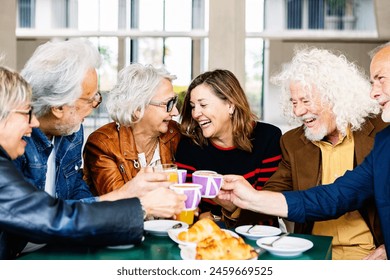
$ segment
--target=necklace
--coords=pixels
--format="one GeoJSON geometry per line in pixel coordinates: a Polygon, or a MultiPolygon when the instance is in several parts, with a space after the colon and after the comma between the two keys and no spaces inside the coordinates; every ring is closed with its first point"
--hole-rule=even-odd
{"type": "Polygon", "coordinates": [[[150,149],[145,153],[145,157],[147,162],[150,162],[152,155],[153,157],[153,154],[156,149],[158,142],[158,138],[156,138],[155,142],[152,146],[151,149],[150,149]],[[149,159],[150,157],[150,160],[147,159],[149,159]]]}

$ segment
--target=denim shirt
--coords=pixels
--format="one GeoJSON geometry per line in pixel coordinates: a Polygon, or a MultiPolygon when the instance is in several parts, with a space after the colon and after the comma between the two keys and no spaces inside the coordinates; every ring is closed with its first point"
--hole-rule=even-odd
{"type": "MultiPolygon", "coordinates": [[[[83,132],[82,125],[79,131],[68,136],[55,137],[55,143],[56,153],[55,160],[56,164],[55,181],[55,197],[66,200],[82,200],[85,202],[92,202],[97,200],[90,191],[89,187],[83,179],[81,170],[82,162],[83,132]]],[[[48,158],[53,148],[51,141],[46,136],[39,128],[33,128],[31,137],[23,137],[27,144],[24,155],[18,158],[13,161],[15,165],[23,174],[26,180],[39,189],[44,190],[45,186],[48,158]]]]}

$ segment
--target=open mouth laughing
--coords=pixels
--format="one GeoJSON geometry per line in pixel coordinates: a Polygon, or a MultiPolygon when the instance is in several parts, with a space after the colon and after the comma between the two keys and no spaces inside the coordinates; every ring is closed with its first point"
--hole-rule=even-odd
{"type": "Polygon", "coordinates": [[[206,120],[204,121],[200,121],[198,122],[199,126],[203,128],[203,127],[207,127],[211,122],[210,120],[206,120]]]}

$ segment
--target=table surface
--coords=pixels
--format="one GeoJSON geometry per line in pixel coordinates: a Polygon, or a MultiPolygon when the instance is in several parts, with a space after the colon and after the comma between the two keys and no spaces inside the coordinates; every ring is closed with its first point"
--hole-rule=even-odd
{"type": "MultiPolygon", "coordinates": [[[[181,260],[178,244],[173,241],[167,236],[162,237],[146,234],[145,239],[141,244],[129,249],[114,249],[98,247],[72,247],[68,246],[64,247],[48,245],[34,252],[24,254],[17,259],[23,260],[181,260]]],[[[321,236],[298,234],[290,234],[289,236],[301,237],[312,241],[314,245],[311,249],[296,257],[282,257],[273,255],[267,252],[260,253],[259,260],[285,260],[289,259],[298,260],[330,260],[332,257],[332,237],[326,236],[321,236]]],[[[257,248],[256,241],[244,238],[245,242],[257,248]]]]}

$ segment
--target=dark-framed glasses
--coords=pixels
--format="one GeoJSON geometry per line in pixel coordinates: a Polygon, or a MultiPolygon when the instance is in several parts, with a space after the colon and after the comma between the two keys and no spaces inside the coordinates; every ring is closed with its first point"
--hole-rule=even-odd
{"type": "Polygon", "coordinates": [[[168,101],[164,102],[154,101],[150,101],[149,104],[155,106],[166,106],[166,112],[168,112],[168,113],[172,111],[174,106],[177,104],[178,100],[178,95],[175,95],[175,96],[169,99],[168,101]]]}
{"type": "Polygon", "coordinates": [[[91,104],[92,108],[97,108],[102,102],[102,96],[100,92],[97,92],[93,97],[88,99],[89,98],[80,98],[78,99],[86,101],[89,104],[91,104]]]}
{"type": "Polygon", "coordinates": [[[28,120],[29,124],[31,124],[33,113],[33,107],[29,107],[31,108],[28,110],[12,110],[11,112],[17,113],[20,114],[26,115],[28,116],[28,120]]]}

